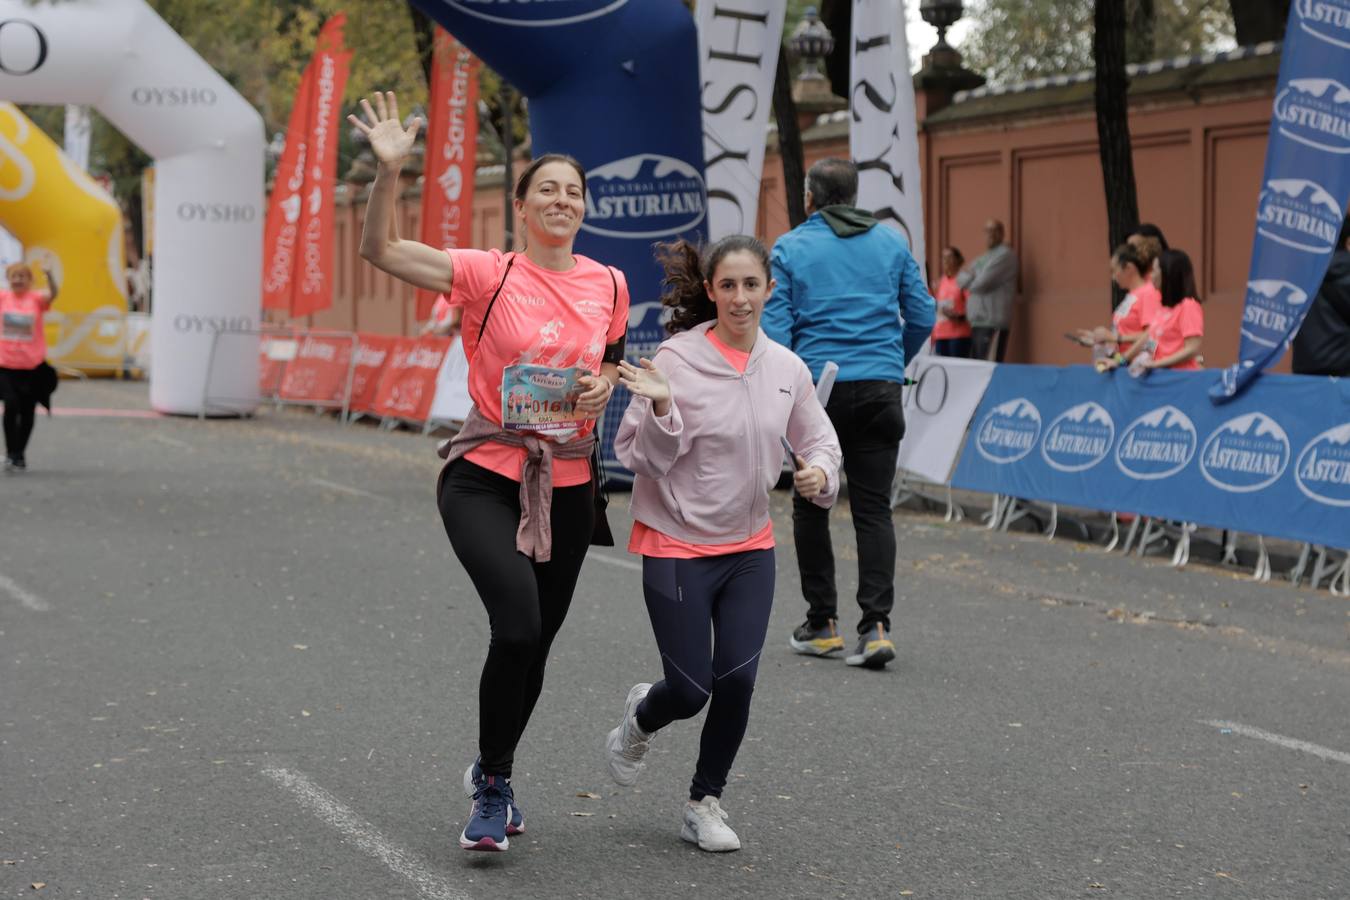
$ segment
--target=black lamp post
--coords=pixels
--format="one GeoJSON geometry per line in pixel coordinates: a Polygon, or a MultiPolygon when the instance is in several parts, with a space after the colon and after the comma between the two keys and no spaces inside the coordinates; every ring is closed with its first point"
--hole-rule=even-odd
{"type": "Polygon", "coordinates": [[[959,0],[924,0],[920,5],[920,13],[923,20],[938,30],[938,40],[932,50],[942,51],[953,49],[946,43],[945,36],[947,29],[963,16],[963,3],[959,0]]]}

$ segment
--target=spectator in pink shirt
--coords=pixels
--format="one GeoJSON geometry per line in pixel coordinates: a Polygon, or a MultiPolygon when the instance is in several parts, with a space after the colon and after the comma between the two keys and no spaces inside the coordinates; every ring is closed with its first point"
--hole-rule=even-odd
{"type": "Polygon", "coordinates": [[[962,358],[968,358],[970,354],[971,338],[971,326],[966,314],[968,292],[958,284],[957,277],[966,260],[960,250],[954,246],[943,249],[941,258],[942,275],[932,294],[937,302],[937,320],[932,332],[935,353],[940,356],[962,358]]]}
{"type": "Polygon", "coordinates": [[[1204,333],[1204,313],[1199,299],[1191,260],[1183,250],[1166,250],[1159,256],[1158,265],[1162,307],[1142,336],[1124,353],[1104,361],[1103,369],[1110,370],[1121,364],[1130,364],[1132,371],[1165,368],[1192,370],[1201,368],[1199,357],[1204,333]]]}

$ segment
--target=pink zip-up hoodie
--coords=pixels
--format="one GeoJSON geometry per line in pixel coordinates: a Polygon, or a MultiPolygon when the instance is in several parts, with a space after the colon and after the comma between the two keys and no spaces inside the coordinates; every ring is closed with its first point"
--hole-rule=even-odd
{"type": "Polygon", "coordinates": [[[671,384],[672,402],[668,415],[657,418],[648,399],[634,396],[620,424],[614,445],[618,460],[635,473],[631,505],[633,517],[665,535],[693,544],[714,545],[743,542],[763,529],[769,520],[769,493],[780,476],[785,453],[780,441],[784,435],[809,466],[819,466],[827,475],[826,489],[812,501],[828,509],[838,494],[841,453],[836,433],[815,393],[808,368],[793,352],[759,332],[744,374],[738,373],[705,335],[715,323],[710,320],[663,342],[652,359],[671,384]]]}

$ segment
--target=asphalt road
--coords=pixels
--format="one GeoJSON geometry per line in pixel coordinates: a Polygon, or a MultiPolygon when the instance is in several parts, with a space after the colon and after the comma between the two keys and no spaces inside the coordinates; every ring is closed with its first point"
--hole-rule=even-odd
{"type": "MultiPolygon", "coordinates": [[[[515,786],[528,826],[506,854],[464,854],[455,842],[468,808],[458,783],[474,751],[477,681],[486,642],[486,616],[446,540],[435,508],[433,440],[291,411],[236,422],[144,417],[144,384],[64,384],[57,398],[71,414],[39,420],[27,474],[0,479],[0,897],[189,898],[921,897],[1347,898],[1350,887],[1350,600],[1201,566],[1182,571],[1086,546],[898,513],[897,661],[880,674],[791,654],[785,639],[802,616],[786,493],[774,495],[780,587],[748,733],[724,799],[745,849],[707,855],[678,839],[679,815],[697,745],[697,723],[679,723],[659,735],[638,788],[622,789],[607,781],[599,748],[631,684],[659,673],[634,559],[619,548],[593,550],[518,759],[515,786]]],[[[845,507],[833,516],[836,548],[853,546],[845,507]]],[[[610,521],[627,536],[626,495],[615,495],[610,521]]],[[[851,599],[854,572],[843,562],[841,594],[851,599]]],[[[852,631],[857,606],[845,600],[845,628],[852,631]]]]}

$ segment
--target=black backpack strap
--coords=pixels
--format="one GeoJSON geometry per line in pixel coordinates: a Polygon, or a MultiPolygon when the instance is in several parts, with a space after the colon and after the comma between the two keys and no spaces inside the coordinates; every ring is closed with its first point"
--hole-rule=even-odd
{"type": "Polygon", "coordinates": [[[507,277],[516,257],[516,253],[512,253],[511,257],[508,259],[507,264],[500,282],[491,298],[485,313],[476,339],[475,350],[475,356],[477,355],[478,349],[481,345],[481,340],[491,311],[504,286],[507,277]]]}
{"type": "MultiPolygon", "coordinates": [[[[618,364],[624,357],[626,342],[626,330],[615,343],[606,345],[602,361],[604,363],[618,364]]],[[[607,270],[611,276],[613,291],[611,314],[617,309],[617,279],[613,267],[607,266],[607,270]]]]}

